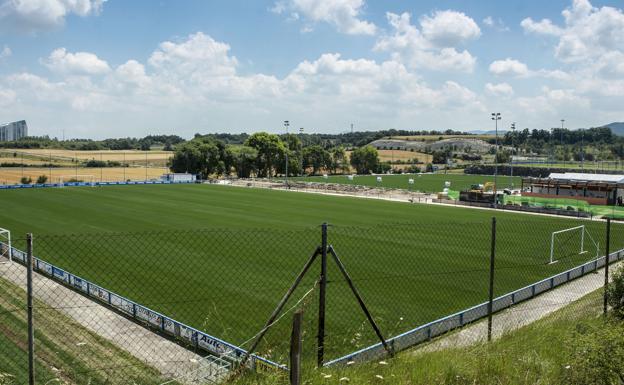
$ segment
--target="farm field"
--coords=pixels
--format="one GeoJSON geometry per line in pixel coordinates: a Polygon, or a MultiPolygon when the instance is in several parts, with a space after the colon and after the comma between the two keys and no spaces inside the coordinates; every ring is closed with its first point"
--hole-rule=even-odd
{"type": "Polygon", "coordinates": [[[29,164],[50,163],[56,164],[62,166],[75,164],[75,161],[84,162],[89,160],[108,161],[115,161],[131,165],[149,166],[164,167],[169,159],[174,153],[170,151],[164,151],[154,150],[150,151],[128,150],[109,150],[87,151],[78,151],[58,149],[0,149],[0,162],[13,162],[29,164]]]}
{"type": "MultiPolygon", "coordinates": [[[[245,188],[209,185],[115,186],[96,188],[36,189],[1,191],[4,207],[0,214],[0,227],[11,229],[16,240],[28,231],[35,234],[35,255],[175,319],[237,344],[247,340],[258,331],[320,240],[319,223],[330,222],[329,240],[341,257],[384,333],[391,336],[486,300],[492,211],[488,211],[245,188]]],[[[547,277],[595,257],[595,251],[578,255],[573,239],[561,247],[560,263],[547,265],[551,232],[578,224],[575,220],[511,213],[497,212],[498,225],[496,294],[501,294],[547,277]]],[[[376,341],[337,270],[330,262],[328,291],[327,358],[347,353],[376,341]]],[[[259,351],[277,360],[284,360],[289,321],[276,325],[259,351]]],[[[603,222],[583,222],[594,239],[603,239],[603,222]]],[[[313,287],[318,268],[312,273],[295,293],[296,300],[313,287]]],[[[613,251],[623,243],[620,226],[614,224],[613,251]]],[[[307,307],[306,321],[314,325],[314,307],[317,301],[313,299],[307,307]]]]}
{"type": "Polygon", "coordinates": [[[5,167],[0,169],[0,184],[13,184],[20,183],[21,177],[30,177],[34,183],[40,175],[44,175],[48,177],[48,183],[55,183],[59,182],[59,178],[63,175],[65,181],[77,175],[79,180],[89,181],[85,176],[93,175],[94,181],[123,181],[128,179],[133,180],[157,179],[162,175],[169,172],[168,168],[154,167],[148,167],[146,172],[146,167],[106,167],[102,168],[68,167],[52,167],[54,168],[40,167],[5,167]]]}
{"type": "MultiPolygon", "coordinates": [[[[293,180],[311,182],[330,183],[334,183],[375,187],[407,189],[409,188],[414,191],[431,192],[439,192],[443,190],[446,181],[451,182],[450,190],[459,191],[469,188],[473,184],[489,182],[494,182],[494,176],[459,174],[450,174],[420,174],[382,175],[382,183],[376,181],[377,176],[371,175],[356,175],[353,181],[349,180],[346,175],[334,175],[330,176],[326,179],[321,176],[317,176],[298,178],[289,178],[293,180]],[[414,179],[414,185],[410,187],[408,183],[408,179],[414,179]]],[[[499,189],[508,187],[510,183],[510,176],[498,176],[499,189]]],[[[513,179],[514,186],[520,186],[521,178],[515,176],[513,179]]]]}

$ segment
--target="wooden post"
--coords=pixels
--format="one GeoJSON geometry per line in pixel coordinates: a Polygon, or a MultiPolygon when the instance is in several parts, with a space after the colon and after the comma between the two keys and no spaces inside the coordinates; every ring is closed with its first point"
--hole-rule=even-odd
{"type": "Polygon", "coordinates": [[[301,385],[301,366],[302,344],[302,333],[303,315],[303,311],[300,310],[293,314],[293,322],[290,349],[290,385],[301,385]]]}

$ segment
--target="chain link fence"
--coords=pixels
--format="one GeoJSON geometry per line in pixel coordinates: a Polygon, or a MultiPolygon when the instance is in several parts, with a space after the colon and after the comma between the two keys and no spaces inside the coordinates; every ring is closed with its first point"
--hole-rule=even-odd
{"type": "MultiPolygon", "coordinates": [[[[377,224],[368,226],[316,226],[288,231],[262,229],[174,231],[53,235],[33,234],[32,324],[34,328],[34,373],[37,383],[217,383],[232,375],[232,368],[242,362],[257,370],[287,370],[289,363],[291,316],[296,310],[303,310],[303,360],[329,366],[391,354],[453,331],[446,337],[419,349],[429,349],[476,344],[505,334],[588,297],[599,314],[602,296],[585,297],[604,285],[607,248],[611,252],[610,263],[623,258],[624,227],[613,222],[607,244],[607,222],[533,216],[515,216],[498,213],[495,221],[464,215],[464,219],[377,224]],[[247,360],[249,349],[254,355],[247,360]]],[[[28,383],[29,357],[27,289],[28,241],[14,238],[11,262],[6,255],[0,266],[0,371],[10,384],[28,383]]]]}

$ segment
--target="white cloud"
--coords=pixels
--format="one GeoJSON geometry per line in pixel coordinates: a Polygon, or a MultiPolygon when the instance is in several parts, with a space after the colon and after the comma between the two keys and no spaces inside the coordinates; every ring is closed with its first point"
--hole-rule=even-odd
{"type": "MultiPolygon", "coordinates": [[[[274,4],[272,11],[279,14],[289,13],[290,20],[297,20],[302,17],[308,22],[313,23],[324,22],[333,26],[340,32],[353,35],[375,35],[377,28],[373,23],[360,19],[365,5],[364,0],[280,0],[274,4]]],[[[312,30],[311,26],[307,25],[301,31],[308,32],[312,30]]]]}
{"type": "Polygon", "coordinates": [[[530,73],[527,65],[517,60],[509,58],[502,60],[497,60],[491,63],[489,67],[489,71],[493,74],[499,76],[510,76],[521,77],[528,76],[530,73]]]}
{"type": "Polygon", "coordinates": [[[476,38],[481,34],[477,27],[476,31],[471,25],[476,23],[466,16],[452,11],[437,12],[433,17],[424,17],[421,21],[422,31],[416,26],[411,23],[411,15],[406,12],[400,15],[392,13],[387,13],[387,18],[394,34],[383,36],[376,42],[374,50],[390,52],[393,59],[403,62],[412,68],[423,68],[444,71],[472,72],[477,60],[466,50],[458,51],[454,46],[476,38]],[[458,22],[458,25],[447,26],[450,21],[458,22]],[[460,21],[466,22],[463,25],[460,21]]]}
{"type": "MultiPolygon", "coordinates": [[[[323,54],[313,60],[304,60],[282,78],[256,73],[242,75],[237,72],[238,61],[230,54],[230,46],[199,32],[179,41],[167,41],[160,44],[145,63],[131,59],[113,69],[94,71],[83,63],[84,56],[60,51],[44,62],[55,70],[55,80],[28,73],[18,73],[0,79],[0,112],[10,103],[25,114],[45,120],[47,127],[64,126],[71,130],[83,130],[96,127],[107,130],[100,135],[128,135],[128,129],[165,127],[165,132],[181,126],[181,134],[188,135],[205,128],[224,129],[232,126],[251,129],[268,129],[274,123],[294,114],[312,129],[315,123],[323,126],[348,118],[345,114],[354,114],[373,127],[428,117],[439,122],[439,115],[452,116],[454,111],[475,111],[480,114],[484,109],[477,94],[457,82],[443,81],[438,85],[429,85],[402,63],[392,59],[384,61],[343,58],[337,53],[323,54]],[[64,120],[64,115],[72,115],[74,121],[64,120]],[[70,109],[72,114],[57,114],[70,109]]],[[[97,56],[91,53],[88,62],[97,64],[97,56]]],[[[74,135],[90,134],[80,131],[74,135]]]]}
{"type": "Polygon", "coordinates": [[[494,20],[491,16],[487,16],[487,17],[483,19],[483,23],[487,26],[492,27],[495,25],[495,21],[494,20]]]}
{"type": "Polygon", "coordinates": [[[0,53],[0,60],[11,56],[12,55],[12,51],[9,46],[5,45],[4,46],[1,52],[0,53]]]}
{"type": "Polygon", "coordinates": [[[478,38],[481,34],[480,29],[473,19],[460,12],[449,10],[437,11],[431,16],[423,16],[420,21],[423,37],[435,45],[442,47],[453,47],[478,38]]]}
{"type": "Polygon", "coordinates": [[[557,58],[565,62],[575,62],[593,59],[613,51],[624,51],[624,13],[621,9],[605,6],[599,8],[593,7],[589,0],[573,0],[572,5],[561,12],[564,18],[564,26],[556,26],[550,19],[544,19],[536,23],[530,18],[524,19],[521,24],[525,31],[537,34],[555,36],[560,38],[555,48],[555,54],[557,58]]]}
{"type": "Polygon", "coordinates": [[[72,14],[82,17],[99,14],[102,10],[103,4],[106,0],[3,0],[0,6],[0,24],[4,30],[15,30],[25,32],[33,32],[52,29],[63,25],[67,15],[72,14]]]}
{"type": "Polygon", "coordinates": [[[521,21],[521,25],[525,32],[538,34],[545,35],[560,36],[563,31],[560,27],[554,25],[551,20],[547,19],[543,19],[538,22],[533,21],[529,16],[521,21]]]}
{"type": "Polygon", "coordinates": [[[0,88],[0,107],[5,107],[9,106],[15,102],[16,100],[16,92],[11,89],[0,88]]]}
{"type": "Polygon", "coordinates": [[[55,72],[67,74],[89,74],[91,75],[104,74],[110,71],[110,68],[107,62],[98,58],[94,53],[82,52],[70,53],[64,48],[58,48],[53,51],[46,60],[43,60],[43,64],[47,66],[51,70],[55,72]]]}
{"type": "Polygon", "coordinates": [[[230,47],[228,44],[216,41],[210,37],[200,32],[188,36],[186,40],[177,43],[169,41],[164,42],[159,45],[159,49],[153,52],[148,61],[150,65],[156,68],[161,72],[168,73],[175,76],[180,75],[191,80],[198,80],[202,77],[207,76],[213,77],[218,76],[230,76],[235,74],[238,61],[235,57],[229,55],[230,47]]]}
{"type": "Polygon", "coordinates": [[[485,88],[486,93],[493,96],[511,97],[514,93],[512,86],[507,83],[497,83],[499,84],[486,83],[485,88]]]}

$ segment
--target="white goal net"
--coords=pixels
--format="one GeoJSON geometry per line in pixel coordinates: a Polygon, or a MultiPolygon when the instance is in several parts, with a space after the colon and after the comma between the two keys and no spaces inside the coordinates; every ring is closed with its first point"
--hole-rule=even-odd
{"type": "Polygon", "coordinates": [[[96,180],[94,175],[79,175],[73,174],[75,175],[63,175],[59,176],[59,184],[58,182],[59,187],[65,187],[65,183],[71,183],[78,182],[85,183],[93,187],[96,185],[96,180]]]}
{"type": "Polygon", "coordinates": [[[11,235],[10,231],[6,229],[0,228],[0,263],[6,263],[12,261],[11,235]]]}
{"type": "Polygon", "coordinates": [[[595,241],[584,225],[574,227],[555,231],[551,235],[551,242],[549,264],[555,263],[562,259],[568,258],[593,251],[595,251],[595,256],[598,257],[599,253],[599,244],[595,242],[595,241]]]}

